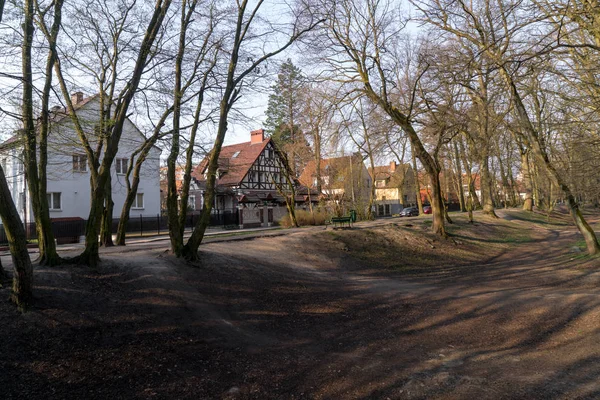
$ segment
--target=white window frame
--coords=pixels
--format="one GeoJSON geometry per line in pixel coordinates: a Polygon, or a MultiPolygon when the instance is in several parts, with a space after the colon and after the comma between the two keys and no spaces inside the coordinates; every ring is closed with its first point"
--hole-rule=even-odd
{"type": "Polygon", "coordinates": [[[135,210],[144,209],[144,193],[137,193],[133,204],[132,207],[132,209],[137,209],[135,210]],[[141,197],[142,203],[140,207],[139,200],[141,195],[141,197]]]}
{"type": "Polygon", "coordinates": [[[21,211],[25,210],[25,197],[26,195],[24,191],[19,193],[19,211],[21,211]]]}
{"type": "Polygon", "coordinates": [[[49,211],[62,211],[62,193],[60,192],[47,192],[47,196],[49,211]],[[55,195],[58,194],[59,196],[59,205],[57,208],[55,204],[55,195]]]}
{"type": "Polygon", "coordinates": [[[115,166],[115,170],[117,175],[125,175],[127,171],[128,165],[128,161],[130,161],[126,158],[117,158],[116,161],[115,166]]]}
{"type": "Polygon", "coordinates": [[[73,161],[73,172],[80,173],[85,173],[88,171],[87,164],[87,157],[86,155],[78,154],[74,154],[72,155],[73,161]],[[77,164],[77,168],[75,167],[77,164]]]}
{"type": "Polygon", "coordinates": [[[196,196],[194,195],[189,195],[188,198],[188,209],[195,211],[196,209],[196,196]]]}

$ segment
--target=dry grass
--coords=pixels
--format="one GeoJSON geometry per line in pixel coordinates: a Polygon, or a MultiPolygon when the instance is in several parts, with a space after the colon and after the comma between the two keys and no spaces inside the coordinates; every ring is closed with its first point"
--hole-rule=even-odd
{"type": "MultiPolygon", "coordinates": [[[[312,213],[308,211],[296,209],[296,217],[297,221],[300,226],[324,225],[329,216],[326,212],[316,210],[312,213]]],[[[279,222],[280,226],[286,227],[287,228],[293,226],[287,213],[279,222]]]]}
{"type": "MultiPolygon", "coordinates": [[[[445,274],[460,266],[480,264],[505,252],[515,245],[535,241],[538,235],[530,229],[523,228],[532,224],[516,210],[515,215],[525,221],[512,222],[501,219],[493,219],[478,214],[475,224],[469,224],[465,215],[460,214],[452,215],[456,223],[447,225],[448,239],[441,238],[431,233],[429,220],[414,219],[406,223],[402,222],[379,226],[345,230],[327,231],[318,235],[317,243],[324,248],[340,248],[349,256],[359,260],[371,267],[389,269],[404,273],[445,274]]],[[[539,225],[546,225],[545,221],[540,221],[539,225]]]]}

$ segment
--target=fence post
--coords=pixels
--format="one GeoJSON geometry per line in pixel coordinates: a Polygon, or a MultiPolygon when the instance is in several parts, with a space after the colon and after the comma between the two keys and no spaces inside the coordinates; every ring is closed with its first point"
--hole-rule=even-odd
{"type": "Polygon", "coordinates": [[[158,213],[157,216],[157,234],[160,235],[160,217],[158,213]]]}
{"type": "Polygon", "coordinates": [[[140,215],[140,233],[142,237],[143,235],[143,217],[141,213],[140,215]]]}

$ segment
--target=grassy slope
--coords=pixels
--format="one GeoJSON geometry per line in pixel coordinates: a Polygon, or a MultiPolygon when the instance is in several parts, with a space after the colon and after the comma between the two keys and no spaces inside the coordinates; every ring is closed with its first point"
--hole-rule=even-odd
{"type": "MultiPolygon", "coordinates": [[[[493,219],[476,213],[475,224],[469,224],[466,215],[457,213],[452,215],[454,222],[446,227],[450,238],[444,239],[432,235],[429,230],[431,223],[429,218],[406,220],[398,219],[395,223],[367,228],[363,227],[350,230],[329,230],[319,234],[317,239],[324,248],[341,250],[372,267],[391,269],[404,273],[417,274],[436,274],[443,273],[445,267],[480,264],[500,255],[514,246],[544,240],[548,232],[566,228],[571,224],[568,215],[554,213],[548,218],[545,214],[525,212],[515,209],[503,211],[503,218],[493,219]]],[[[579,246],[583,251],[584,243],[573,242],[571,246],[579,246]]],[[[585,253],[579,253],[576,257],[585,258],[585,253]]]]}

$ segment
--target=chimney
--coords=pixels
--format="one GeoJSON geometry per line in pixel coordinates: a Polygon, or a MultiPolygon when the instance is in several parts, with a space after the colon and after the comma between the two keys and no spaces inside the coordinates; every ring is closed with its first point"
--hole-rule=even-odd
{"type": "Polygon", "coordinates": [[[264,140],[264,129],[259,129],[257,130],[251,131],[251,144],[259,144],[263,142],[264,140]]]}
{"type": "Polygon", "coordinates": [[[73,105],[76,105],[83,101],[83,92],[75,92],[71,94],[71,101],[73,105]]]}
{"type": "Polygon", "coordinates": [[[397,163],[394,161],[393,160],[390,164],[390,172],[393,173],[396,171],[397,163]]]}

